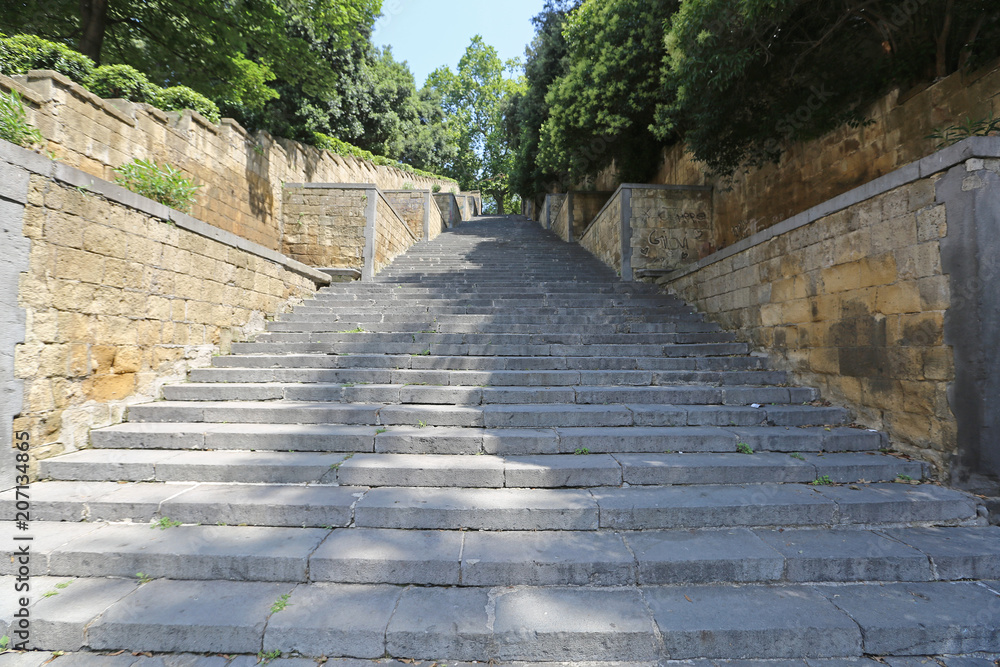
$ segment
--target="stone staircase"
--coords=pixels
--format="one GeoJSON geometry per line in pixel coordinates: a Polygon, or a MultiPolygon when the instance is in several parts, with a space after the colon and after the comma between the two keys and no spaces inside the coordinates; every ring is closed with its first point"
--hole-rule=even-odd
{"type": "MultiPolygon", "coordinates": [[[[788,377],[682,302],[645,285],[624,283],[578,246],[562,243],[533,223],[510,218],[477,220],[412,248],[373,282],[333,285],[209,368],[191,372],[189,382],[164,388],[164,401],[131,407],[127,423],[92,433],[93,448],[40,462],[43,481],[32,485],[33,646],[42,650],[224,654],[244,654],[246,664],[278,656],[452,661],[650,664],[670,660],[795,659],[794,665],[838,665],[886,655],[890,665],[910,665],[899,656],[937,655],[948,667],[990,666],[1000,646],[1000,528],[988,527],[975,497],[928,482],[926,464],[889,454],[885,435],[851,425],[848,411],[825,403],[814,389],[790,386],[788,377]]],[[[14,561],[0,563],[3,591],[13,590],[14,561]]],[[[0,635],[12,621],[13,599],[0,609],[0,635]]],[[[0,494],[3,517],[13,517],[13,494],[0,494]]]]}

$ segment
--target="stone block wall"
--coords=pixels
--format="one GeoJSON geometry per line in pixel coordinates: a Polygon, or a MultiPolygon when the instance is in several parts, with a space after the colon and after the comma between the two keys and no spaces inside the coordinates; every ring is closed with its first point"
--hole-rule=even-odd
{"type": "MultiPolygon", "coordinates": [[[[263,329],[266,317],[286,310],[330,280],[323,274],[269,250],[37,154],[0,142],[0,206],[4,207],[5,251],[16,254],[0,285],[5,309],[16,298],[16,310],[23,312],[23,325],[0,329],[0,362],[14,354],[13,376],[23,389],[21,405],[3,400],[5,435],[12,429],[31,433],[33,461],[87,446],[89,429],[121,422],[127,405],[155,399],[163,382],[182,380],[190,368],[208,365],[213,354],[226,351],[233,340],[242,340],[263,329]]],[[[5,381],[5,392],[18,391],[5,381]]]]}
{"type": "Polygon", "coordinates": [[[372,275],[376,275],[397,257],[418,241],[418,237],[413,233],[407,224],[396,212],[385,197],[381,193],[376,191],[375,206],[374,233],[372,263],[372,275]]]}
{"type": "Polygon", "coordinates": [[[283,252],[290,257],[313,267],[362,269],[364,262],[367,189],[312,188],[289,186],[284,189],[283,196],[284,223],[283,252]]]}
{"type": "Polygon", "coordinates": [[[571,198],[567,194],[559,206],[557,211],[551,214],[551,222],[549,229],[561,239],[565,241],[572,240],[571,234],[572,230],[570,211],[571,211],[571,198]]]}
{"type": "Polygon", "coordinates": [[[554,222],[558,216],[560,210],[566,200],[567,195],[563,194],[547,194],[545,198],[539,221],[542,226],[547,229],[552,229],[554,222]]]}
{"type": "Polygon", "coordinates": [[[432,194],[445,221],[446,227],[455,227],[463,220],[456,196],[452,193],[439,192],[432,194]]]}
{"type": "Polygon", "coordinates": [[[428,226],[427,232],[425,238],[428,240],[432,240],[438,237],[446,227],[445,220],[439,207],[436,199],[432,196],[428,196],[427,202],[428,212],[428,216],[427,220],[428,226]]]}
{"type": "Polygon", "coordinates": [[[102,179],[114,180],[113,169],[138,157],[172,164],[201,186],[192,213],[193,217],[276,251],[282,247],[282,184],[286,182],[371,182],[384,189],[399,188],[409,182],[428,190],[436,184],[446,189],[456,186],[455,181],[429,179],[393,167],[377,166],[363,160],[339,155],[263,133],[251,135],[229,118],[216,125],[193,112],[166,113],[149,106],[118,100],[103,100],[58,73],[37,70],[15,79],[0,76],[0,91],[15,89],[25,98],[29,121],[39,127],[47,141],[46,147],[63,163],[102,179]]]}
{"type": "Polygon", "coordinates": [[[1000,413],[995,408],[996,389],[1000,389],[1000,364],[995,353],[1000,336],[1000,296],[988,281],[1000,279],[1000,139],[972,139],[923,159],[759,233],[659,281],[772,358],[776,367],[794,372],[797,381],[821,388],[826,399],[851,406],[860,425],[886,430],[896,448],[928,459],[950,482],[996,495],[1000,487],[1000,444],[989,434],[1000,426],[1000,413]],[[972,155],[994,156],[985,161],[972,155]]]}
{"type": "Polygon", "coordinates": [[[662,271],[676,269],[702,258],[714,251],[712,223],[712,189],[653,187],[642,187],[636,186],[631,188],[630,206],[631,250],[631,270],[639,275],[648,270],[662,271]]]}
{"type": "Polygon", "coordinates": [[[383,193],[392,206],[408,226],[413,234],[419,239],[423,238],[424,234],[425,217],[428,203],[427,191],[408,189],[410,190],[384,190],[383,193]]]}
{"type": "Polygon", "coordinates": [[[622,198],[620,190],[606,205],[586,230],[580,240],[580,244],[604,263],[621,274],[623,257],[622,230],[622,198]]]}

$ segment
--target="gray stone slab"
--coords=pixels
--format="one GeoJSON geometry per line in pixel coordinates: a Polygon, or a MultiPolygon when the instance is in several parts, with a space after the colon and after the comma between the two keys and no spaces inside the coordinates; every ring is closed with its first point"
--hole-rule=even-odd
{"type": "Polygon", "coordinates": [[[490,604],[490,591],[482,588],[411,588],[404,591],[386,630],[386,652],[390,655],[422,660],[465,660],[488,660],[492,657],[491,644],[492,634],[487,609],[490,604]]]}
{"type": "Polygon", "coordinates": [[[570,453],[581,447],[589,448],[593,452],[625,452],[662,453],[666,451],[680,452],[719,451],[735,451],[736,440],[732,433],[717,428],[683,427],[651,427],[637,426],[614,428],[559,428],[560,448],[570,453]]]}
{"type": "Polygon", "coordinates": [[[345,460],[343,455],[305,452],[180,452],[176,456],[156,465],[155,473],[157,479],[164,481],[238,482],[285,484],[316,482],[327,476],[333,466],[345,460]]]}
{"type": "Polygon", "coordinates": [[[17,574],[23,565],[17,557],[19,550],[23,547],[28,549],[28,559],[29,575],[36,576],[48,574],[50,553],[55,549],[78,537],[92,532],[102,527],[103,523],[75,523],[34,521],[29,524],[30,530],[24,531],[17,530],[14,521],[2,521],[0,525],[0,545],[4,545],[0,551],[0,576],[17,574]],[[21,539],[29,536],[32,539],[21,539]]]}
{"type": "Polygon", "coordinates": [[[644,592],[662,636],[666,652],[672,659],[709,658],[746,659],[751,658],[799,658],[861,655],[861,634],[856,624],[821,595],[808,587],[733,586],[689,587],[648,587],[644,592]]]}
{"type": "Polygon", "coordinates": [[[462,558],[462,584],[471,586],[544,585],[579,585],[616,586],[635,585],[635,560],[623,543],[620,535],[604,532],[557,531],[553,532],[470,532],[466,534],[462,558]]]}
{"type": "Polygon", "coordinates": [[[186,523],[225,524],[246,524],[262,526],[346,526],[351,520],[351,507],[366,490],[362,487],[250,485],[229,485],[204,484],[162,504],[161,514],[186,523]]]}
{"type": "Polygon", "coordinates": [[[734,526],[805,525],[830,524],[834,517],[835,505],[807,488],[778,485],[732,486],[701,486],[693,490],[687,487],[600,489],[592,491],[600,508],[601,527],[628,529],[719,527],[734,526]]]}
{"type": "Polygon", "coordinates": [[[37,649],[71,651],[78,651],[89,643],[86,633],[89,624],[109,607],[130,595],[138,586],[138,581],[121,579],[53,578],[47,577],[43,581],[33,580],[34,590],[31,625],[31,646],[37,649]]]}
{"type": "Polygon", "coordinates": [[[891,667],[940,667],[940,663],[932,656],[885,656],[884,661],[891,667]]]}
{"type": "Polygon", "coordinates": [[[323,424],[219,424],[207,426],[204,446],[213,449],[251,449],[262,450],[336,452],[374,452],[376,426],[331,425],[323,424]]]}
{"type": "Polygon", "coordinates": [[[498,405],[484,406],[483,411],[484,424],[488,428],[529,428],[632,425],[632,412],[624,406],[604,405],[581,405],[559,404],[557,405],[498,405]]]}
{"type": "Polygon", "coordinates": [[[639,583],[645,585],[726,582],[757,582],[776,581],[782,579],[783,557],[749,530],[738,528],[726,530],[694,531],[644,531],[625,534],[625,538],[638,563],[639,583]]]}
{"type": "Polygon", "coordinates": [[[483,431],[476,429],[453,427],[432,427],[418,428],[410,426],[387,426],[383,432],[377,434],[375,438],[375,451],[379,453],[414,454],[476,454],[483,450],[483,431]]]}
{"type": "Polygon", "coordinates": [[[837,454],[805,454],[804,459],[815,466],[817,477],[827,476],[835,483],[852,483],[864,480],[871,482],[894,481],[901,474],[915,480],[923,479],[923,464],[917,461],[909,461],[876,453],[839,453],[837,454]]]}
{"type": "Polygon", "coordinates": [[[499,660],[523,660],[532,661],[615,660],[640,661],[657,659],[658,651],[655,630],[650,614],[638,590],[631,588],[604,589],[588,587],[571,588],[521,588],[497,595],[494,630],[499,660]]]}
{"type": "Polygon", "coordinates": [[[327,535],[328,531],[319,529],[218,526],[182,526],[162,529],[145,525],[114,524],[80,537],[54,550],[50,558],[50,569],[55,574],[100,577],[134,577],[138,571],[155,578],[254,581],[286,581],[301,582],[306,580],[308,556],[327,535]]]}
{"type": "Polygon", "coordinates": [[[221,656],[208,656],[186,653],[174,653],[155,656],[139,656],[132,667],[227,667],[229,660],[221,656]]]}
{"type": "Polygon", "coordinates": [[[892,538],[909,545],[929,557],[934,567],[936,578],[944,580],[971,579],[991,579],[1000,577],[1000,526],[978,527],[939,527],[892,529],[880,531],[892,538]]]}
{"type": "MultiPolygon", "coordinates": [[[[77,652],[59,656],[59,667],[129,667],[140,664],[140,659],[128,652],[117,655],[109,655],[97,653],[77,652]]],[[[148,667],[152,667],[152,663],[143,663],[148,667]]],[[[219,667],[225,667],[224,659],[219,667]]],[[[154,660],[149,658],[145,660],[154,660]]]]}
{"type": "Polygon", "coordinates": [[[874,484],[862,486],[843,486],[839,487],[821,486],[815,489],[819,495],[836,503],[838,510],[838,522],[847,524],[904,523],[922,521],[948,521],[972,519],[976,517],[976,504],[970,496],[961,492],[935,485],[874,484]]]}
{"type": "Polygon", "coordinates": [[[947,656],[939,658],[945,663],[946,667],[995,667],[996,661],[999,657],[994,654],[988,657],[984,656],[947,656]]]}
{"type": "Polygon", "coordinates": [[[155,450],[107,450],[97,449],[79,451],[40,461],[40,475],[44,478],[59,480],[106,481],[126,480],[130,481],[155,480],[156,464],[177,456],[177,452],[166,452],[155,450]]]}
{"type": "Polygon", "coordinates": [[[205,431],[212,427],[202,424],[180,423],[175,424],[130,422],[92,431],[90,435],[92,445],[96,447],[122,450],[128,448],[155,447],[161,449],[200,449],[205,447],[205,431]]]}
{"type": "Polygon", "coordinates": [[[156,517],[159,510],[168,499],[182,495],[196,486],[189,483],[129,483],[117,485],[111,492],[89,500],[85,504],[85,509],[88,520],[111,521],[129,521],[148,522],[156,517]]]}
{"type": "Polygon", "coordinates": [[[485,453],[511,456],[564,453],[560,445],[560,441],[555,429],[523,429],[511,428],[509,429],[495,429],[483,431],[483,449],[485,453]]]}
{"type": "Polygon", "coordinates": [[[353,457],[342,464],[337,471],[337,478],[341,484],[359,486],[491,487],[496,488],[504,486],[504,460],[490,456],[401,454],[365,454],[353,457]]]}
{"type": "Polygon", "coordinates": [[[685,484],[737,484],[807,482],[815,479],[815,466],[784,454],[763,452],[750,455],[734,453],[635,454],[616,454],[615,458],[621,463],[625,482],[635,485],[685,484]]]}
{"type": "MultiPolygon", "coordinates": [[[[107,495],[119,489],[119,485],[111,482],[46,482],[31,484],[31,518],[35,521],[53,521],[76,522],[83,520],[86,516],[86,504],[96,499],[107,495]]],[[[0,493],[0,516],[14,517],[14,510],[15,493],[13,489],[0,493]]]]}
{"type": "Polygon", "coordinates": [[[505,485],[509,487],[578,487],[619,486],[622,481],[622,470],[617,461],[608,454],[583,454],[579,455],[542,455],[506,458],[504,467],[505,485]]]}
{"type": "Polygon", "coordinates": [[[390,405],[382,408],[378,414],[379,423],[387,425],[418,426],[421,421],[430,426],[456,426],[467,427],[484,425],[483,409],[476,407],[465,407],[430,405],[390,405]]]}
{"type": "Polygon", "coordinates": [[[309,561],[310,578],[315,581],[436,585],[458,585],[460,578],[460,563],[463,535],[456,531],[431,531],[352,528],[334,531],[312,555],[309,561]]]}
{"type": "Polygon", "coordinates": [[[874,581],[927,581],[933,579],[928,558],[918,551],[876,533],[861,530],[824,528],[815,530],[757,530],[755,534],[785,557],[785,579],[793,582],[826,581],[835,582],[874,581]]]}
{"type": "Polygon", "coordinates": [[[286,608],[271,615],[263,641],[264,653],[279,650],[283,653],[297,652],[307,656],[335,655],[340,657],[379,658],[385,656],[385,630],[404,589],[395,586],[316,583],[299,587],[292,593],[286,608]]]}
{"type": "Polygon", "coordinates": [[[40,667],[52,659],[53,655],[51,652],[43,651],[31,651],[21,652],[7,651],[0,654],[0,667],[40,667]]]}
{"type": "Polygon", "coordinates": [[[489,530],[592,530],[598,527],[597,504],[587,491],[572,489],[548,490],[504,489],[380,488],[376,488],[367,493],[355,507],[355,524],[362,527],[434,529],[471,528],[489,530]]]}
{"type": "Polygon", "coordinates": [[[844,657],[842,658],[812,658],[805,660],[810,667],[876,667],[882,663],[866,658],[860,658],[844,657]]]}
{"type": "Polygon", "coordinates": [[[283,595],[291,593],[294,586],[287,583],[164,580],[160,579],[141,586],[129,597],[111,606],[88,630],[89,647],[99,650],[129,649],[138,651],[220,653],[255,653],[260,650],[266,622],[272,605],[283,595]]]}
{"type": "Polygon", "coordinates": [[[970,653],[980,651],[1000,652],[1000,596],[973,583],[930,582],[890,584],[875,586],[859,584],[817,589],[851,617],[860,627],[864,637],[864,653],[871,655],[921,655],[970,653]]]}

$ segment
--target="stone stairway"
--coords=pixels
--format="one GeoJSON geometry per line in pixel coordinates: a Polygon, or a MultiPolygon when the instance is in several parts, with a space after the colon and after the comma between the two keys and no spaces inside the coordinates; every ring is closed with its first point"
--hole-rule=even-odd
{"type": "MultiPolygon", "coordinates": [[[[841,665],[827,658],[861,660],[938,655],[947,666],[991,665],[1000,644],[1000,528],[988,527],[975,497],[928,482],[926,464],[886,453],[891,445],[883,434],[851,426],[848,411],[825,403],[814,389],[790,386],[788,377],[682,302],[645,285],[624,283],[578,246],[562,243],[533,223],[510,218],[477,220],[414,247],[370,283],[332,285],[259,336],[163,391],[165,400],[130,408],[127,423],[92,433],[93,448],[43,461],[32,495],[33,647],[51,651],[151,652],[448,661],[650,664],[670,660],[797,659],[796,665],[841,665]]],[[[16,563],[2,560],[3,591],[12,590],[16,563]]],[[[0,635],[12,624],[13,600],[0,606],[0,635]]],[[[0,494],[3,517],[13,517],[13,494],[0,494]]]]}

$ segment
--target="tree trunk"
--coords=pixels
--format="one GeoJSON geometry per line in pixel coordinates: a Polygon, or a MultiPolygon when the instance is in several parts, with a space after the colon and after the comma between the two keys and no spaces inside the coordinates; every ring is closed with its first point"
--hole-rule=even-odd
{"type": "Polygon", "coordinates": [[[942,78],[948,75],[947,59],[947,46],[950,29],[952,21],[954,0],[948,0],[945,10],[945,14],[942,29],[936,39],[936,78],[942,78]]]}
{"type": "Polygon", "coordinates": [[[109,0],[80,0],[81,22],[82,33],[79,44],[79,51],[89,57],[99,66],[101,61],[101,52],[106,29],[107,13],[109,0]]]}
{"type": "Polygon", "coordinates": [[[497,215],[505,215],[504,204],[504,198],[503,194],[492,194],[493,197],[496,203],[497,207],[497,215]]]}

